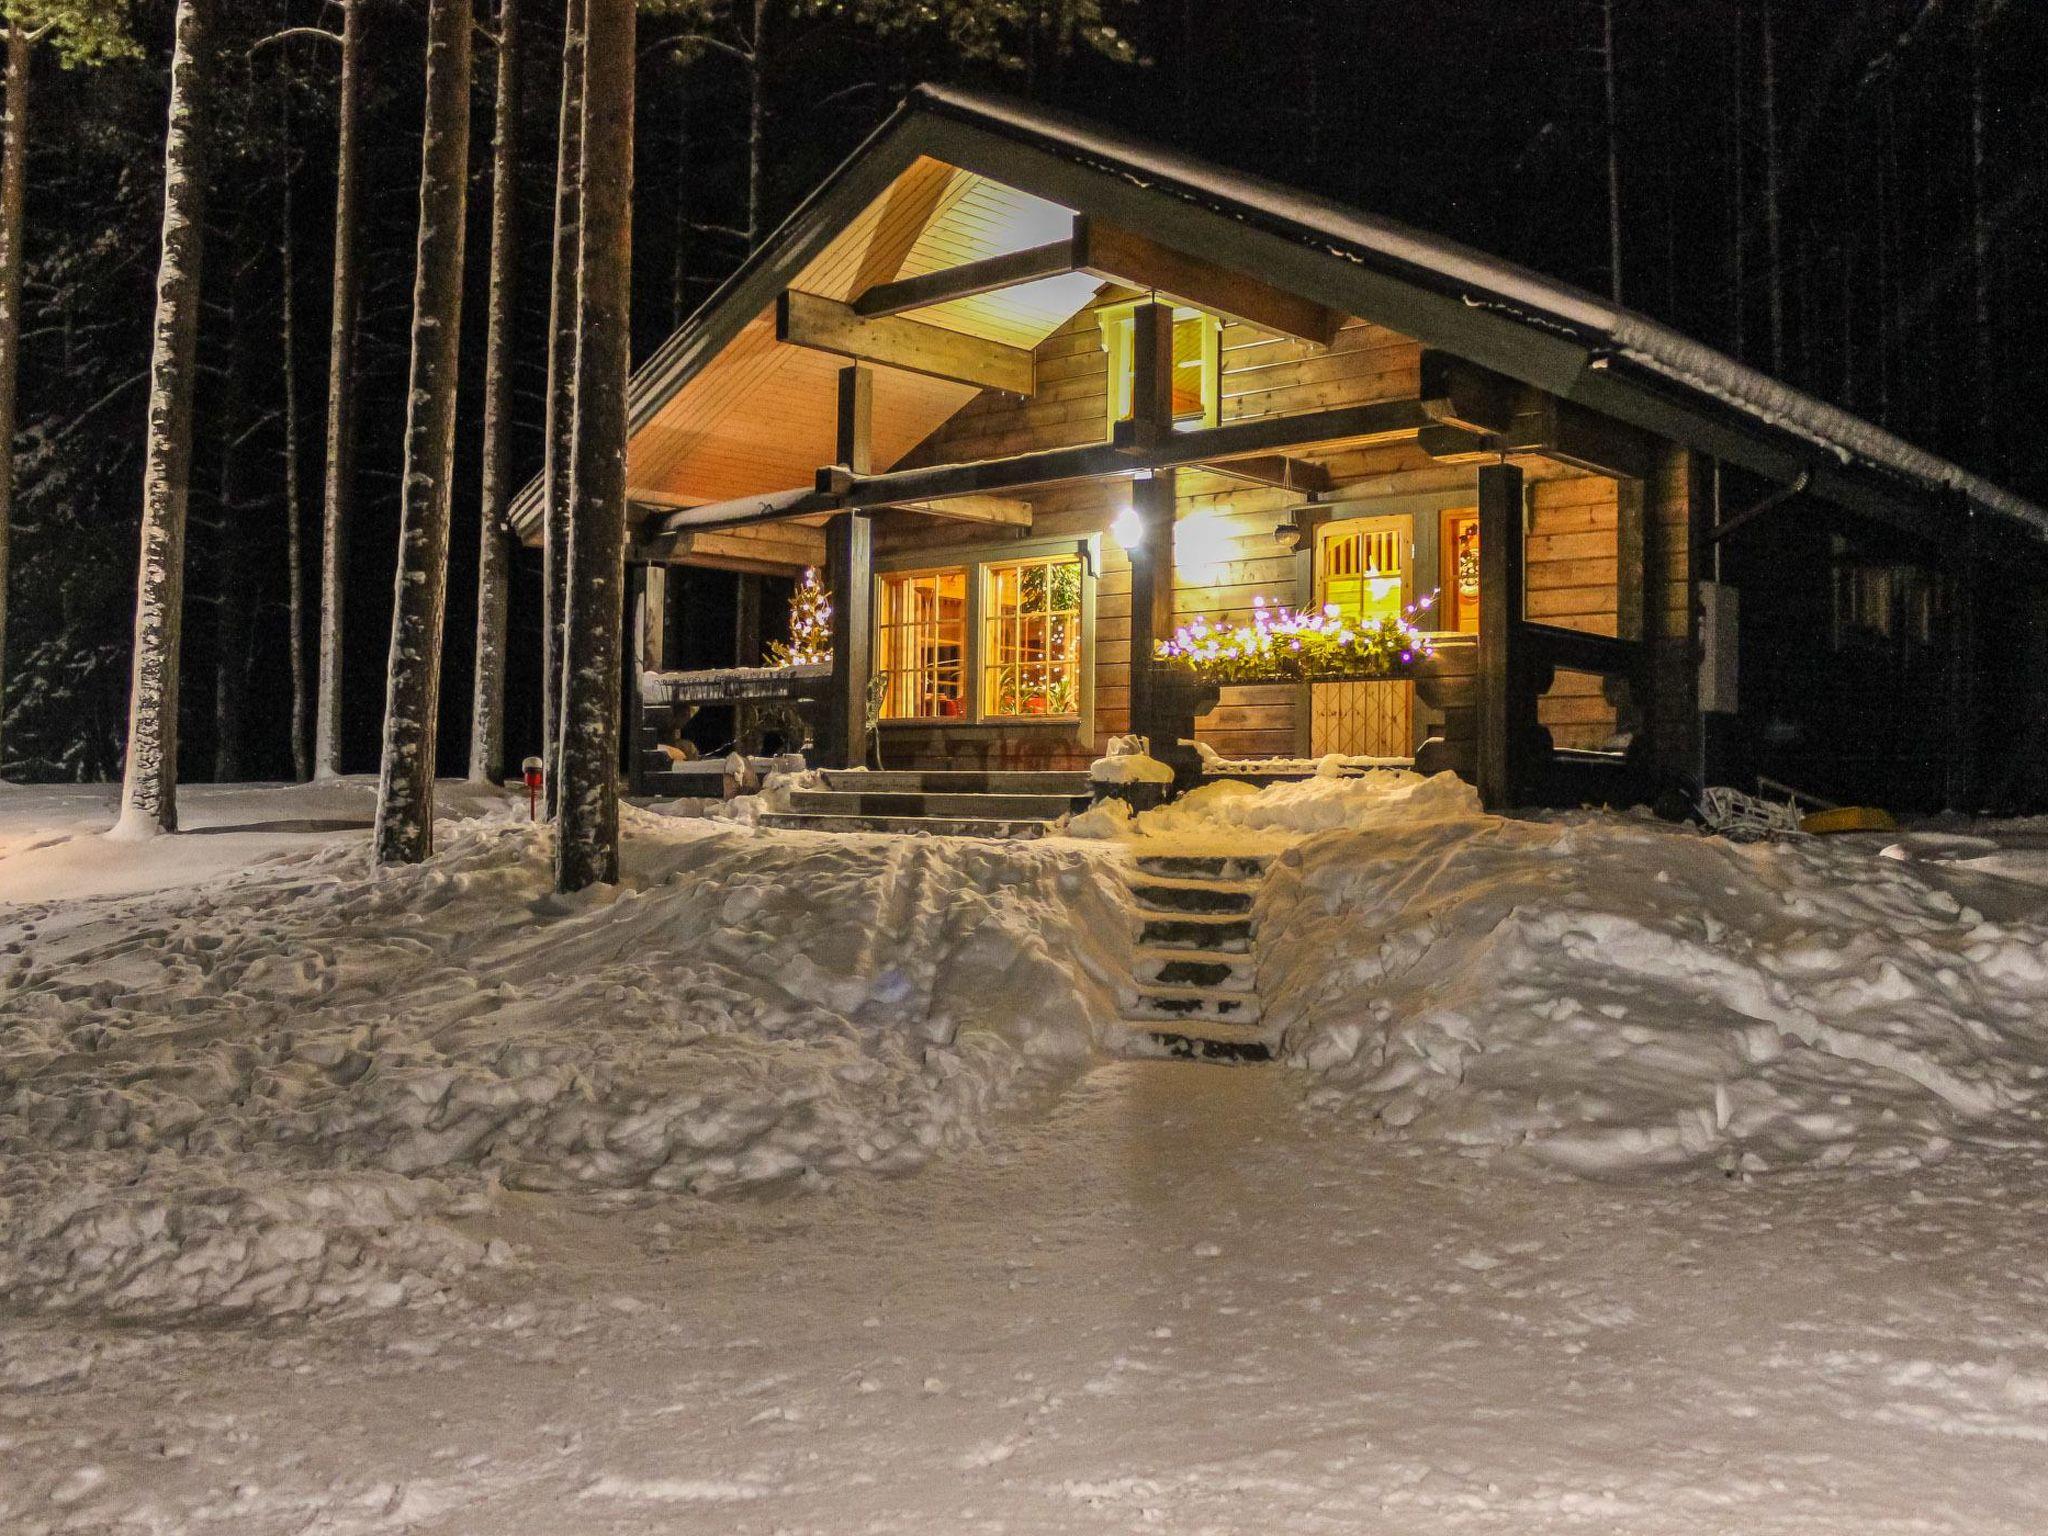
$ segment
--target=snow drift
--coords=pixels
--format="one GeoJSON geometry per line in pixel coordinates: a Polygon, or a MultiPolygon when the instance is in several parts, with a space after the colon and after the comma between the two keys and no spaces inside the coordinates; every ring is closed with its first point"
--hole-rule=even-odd
{"type": "MultiPolygon", "coordinates": [[[[1867,844],[1817,841],[1743,846],[1643,819],[1589,813],[1533,822],[1490,818],[1457,780],[1400,774],[1307,783],[1220,797],[1210,825],[1289,829],[1304,836],[1280,857],[1260,899],[1261,992],[1288,1059],[1321,1075],[1323,1106],[1369,1116],[1379,1127],[1474,1148],[1515,1150],[1585,1173],[1716,1164],[1732,1172],[1871,1158],[1903,1165],[1938,1154],[1960,1133],[1996,1136],[2002,1115],[2035,1115],[2048,1065],[2048,927],[1990,921],[1867,844]]],[[[1176,832],[1202,830],[1185,810],[1176,832]]]]}
{"type": "Polygon", "coordinates": [[[991,1116],[1054,1086],[1087,1058],[1129,944],[1115,889],[1080,849],[987,844],[780,838],[631,812],[625,883],[566,902],[550,895],[546,833],[500,819],[444,827],[442,854],[421,867],[372,872],[357,838],[282,857],[240,879],[165,900],[96,904],[43,954],[33,944],[0,979],[0,1295],[31,1306],[93,1305],[121,1315],[388,1305],[423,1296],[471,1266],[505,1257],[459,1232],[461,1214],[495,1189],[652,1188],[713,1194],[863,1171],[899,1173],[975,1138],[991,1116]]]}

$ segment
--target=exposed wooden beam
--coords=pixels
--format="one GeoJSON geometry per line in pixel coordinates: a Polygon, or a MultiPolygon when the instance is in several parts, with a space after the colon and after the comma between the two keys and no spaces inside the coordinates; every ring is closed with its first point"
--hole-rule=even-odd
{"type": "Polygon", "coordinates": [[[796,290],[785,290],[776,303],[777,340],[852,359],[1018,395],[1030,395],[1035,387],[1035,360],[1030,350],[987,340],[898,316],[869,319],[858,315],[848,304],[796,290]]]}
{"type": "Polygon", "coordinates": [[[740,498],[669,512],[655,527],[663,532],[730,526],[828,513],[844,508],[879,509],[972,496],[1001,495],[1080,480],[1130,477],[1148,470],[1195,465],[1214,465],[1291,450],[1298,452],[1362,443],[1412,440],[1428,422],[1419,400],[1407,399],[1340,407],[1314,412],[1262,417],[1211,428],[1175,432],[1151,450],[1138,449],[1121,422],[1115,441],[1042,450],[1011,457],[858,476],[838,465],[820,468],[814,487],[740,498]]]}
{"type": "Polygon", "coordinates": [[[748,527],[656,533],[634,545],[632,558],[670,563],[683,563],[757,574],[787,575],[823,565],[826,543],[821,530],[792,524],[768,524],[748,527]]]}
{"type": "Polygon", "coordinates": [[[921,514],[941,519],[1004,526],[1029,528],[1033,521],[1033,510],[1029,501],[988,495],[965,495],[945,499],[896,503],[893,509],[921,514]]]}
{"type": "Polygon", "coordinates": [[[1334,341],[1343,319],[1335,311],[1204,259],[1177,251],[1129,230],[1086,218],[1076,221],[1075,266],[1100,278],[1150,290],[1185,304],[1273,333],[1328,346],[1334,341]]]}
{"type": "Polygon", "coordinates": [[[1617,479],[1645,480],[1652,471],[1655,456],[1649,438],[1639,430],[1445,352],[1426,348],[1421,357],[1420,380],[1423,407],[1436,425],[1420,434],[1420,444],[1436,460],[1447,463],[1485,462],[1503,455],[1537,455],[1617,479]]]}
{"type": "Polygon", "coordinates": [[[1263,454],[1220,461],[1212,466],[1202,466],[1216,473],[1266,486],[1308,494],[1318,494],[1332,490],[1333,484],[1328,468],[1312,461],[1279,454],[1263,454]]]}
{"type": "Polygon", "coordinates": [[[873,285],[855,297],[851,306],[856,314],[866,318],[876,318],[937,305],[1075,271],[1075,241],[1068,238],[916,276],[873,285]]]}

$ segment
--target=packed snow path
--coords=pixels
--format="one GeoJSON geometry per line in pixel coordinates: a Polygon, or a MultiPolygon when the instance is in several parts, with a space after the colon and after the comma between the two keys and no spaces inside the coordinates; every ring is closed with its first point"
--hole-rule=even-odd
{"type": "Polygon", "coordinates": [[[2043,1134],[2048,947],[2036,847],[1920,837],[1888,859],[1852,845],[1748,849],[1616,817],[1510,824],[1478,815],[1456,783],[1389,776],[1219,797],[1164,818],[1185,843],[1266,838],[1282,849],[1258,897],[1266,1010],[1288,1042],[1286,1065],[1237,1072],[1105,1059],[1134,962],[1123,847],[821,837],[633,817],[626,888],[563,904],[547,894],[545,844],[496,798],[451,794],[443,855],[423,870],[366,870],[366,784],[187,795],[195,835],[115,849],[105,792],[0,790],[0,1531],[297,1533],[1042,1532],[1980,1532],[2037,1531],[2048,1488],[2048,1137],[2043,1134]]]}
{"type": "Polygon", "coordinates": [[[0,1528],[42,1530],[542,1536],[576,1533],[1124,1532],[1363,1533],[1610,1531],[1660,1533],[2038,1532],[2048,1489],[2048,1169],[2036,1153],[1960,1158],[1912,1180],[1831,1176],[1618,1187],[1508,1171],[1390,1142],[1360,1146],[1300,1114],[1298,1073],[1123,1062],[1092,1072],[1050,1117],[909,1180],[847,1186],[821,1198],[710,1203],[670,1197],[511,1200],[502,1230],[531,1255],[448,1308],[389,1313],[360,1324],[144,1334],[16,1323],[7,1348],[46,1361],[47,1383],[3,1398],[0,1528]]]}

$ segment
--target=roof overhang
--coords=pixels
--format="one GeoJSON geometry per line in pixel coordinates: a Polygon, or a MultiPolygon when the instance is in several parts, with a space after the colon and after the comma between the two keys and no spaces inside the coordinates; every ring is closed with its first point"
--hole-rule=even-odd
{"type": "MultiPolygon", "coordinates": [[[[1227,171],[1045,110],[974,94],[922,86],[851,156],[634,376],[630,417],[636,431],[776,300],[843,229],[923,156],[1002,184],[1236,272],[1339,314],[1357,315],[1560,397],[1784,484],[1806,473],[1812,493],[1862,515],[1924,533],[1945,509],[1963,507],[1994,513],[2048,539],[2048,512],[1883,431],[1631,312],[1451,242],[1247,175],[1227,171]]],[[[537,518],[538,486],[529,486],[512,509],[516,527],[530,533],[537,518]]]]}

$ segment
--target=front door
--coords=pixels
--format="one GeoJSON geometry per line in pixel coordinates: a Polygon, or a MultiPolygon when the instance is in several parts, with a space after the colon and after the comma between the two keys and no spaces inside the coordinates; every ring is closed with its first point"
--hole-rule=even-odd
{"type": "MultiPolygon", "coordinates": [[[[1315,552],[1315,603],[1323,609],[1334,605],[1344,618],[1365,622],[1401,614],[1412,598],[1414,547],[1413,517],[1405,515],[1336,519],[1317,528],[1315,552]]],[[[1310,684],[1311,754],[1331,754],[1408,760],[1414,751],[1414,685],[1406,681],[1322,683],[1310,684]]]]}

